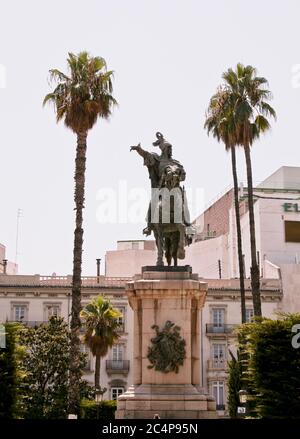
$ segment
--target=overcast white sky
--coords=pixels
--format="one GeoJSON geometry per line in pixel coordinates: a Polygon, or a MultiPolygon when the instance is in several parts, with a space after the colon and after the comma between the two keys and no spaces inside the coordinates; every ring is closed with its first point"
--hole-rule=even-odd
{"type": "MultiPolygon", "coordinates": [[[[12,261],[15,257],[16,217],[17,209],[22,208],[18,262],[20,273],[68,274],[72,272],[73,222],[73,184],[75,136],[61,124],[57,126],[52,107],[42,108],[42,97],[49,91],[48,70],[55,67],[65,70],[67,53],[85,50],[105,58],[109,68],[115,71],[114,91],[119,105],[109,122],[99,122],[89,135],[84,230],[83,275],[95,275],[95,257],[104,257],[106,250],[113,249],[119,239],[142,239],[143,224],[99,224],[96,217],[98,205],[97,192],[104,187],[117,189],[120,180],[126,180],[129,189],[140,187],[149,188],[148,176],[140,157],[129,151],[129,146],[140,141],[145,148],[150,148],[156,130],[162,131],[173,146],[173,155],[184,164],[187,174],[186,186],[194,188],[203,187],[207,202],[231,184],[231,163],[222,145],[207,137],[203,127],[205,111],[210,97],[220,82],[223,71],[239,62],[257,67],[259,74],[268,78],[274,97],[273,104],[278,114],[278,120],[269,134],[253,147],[253,172],[255,181],[261,181],[282,165],[300,166],[299,130],[300,112],[300,88],[293,86],[292,70],[300,61],[300,1],[283,1],[201,0],[55,0],[39,2],[35,0],[1,0],[0,63],[6,70],[6,88],[0,88],[0,122],[1,126],[0,155],[0,242],[7,246],[7,256],[12,261]]],[[[239,155],[240,179],[245,180],[244,157],[239,155]]]]}

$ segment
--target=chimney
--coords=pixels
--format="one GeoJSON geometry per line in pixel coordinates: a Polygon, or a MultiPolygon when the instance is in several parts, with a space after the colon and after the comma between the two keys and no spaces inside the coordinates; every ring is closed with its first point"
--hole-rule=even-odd
{"type": "Polygon", "coordinates": [[[100,267],[101,259],[99,258],[96,259],[97,267],[97,283],[99,283],[100,279],[100,267]]]}
{"type": "Polygon", "coordinates": [[[3,259],[3,274],[7,274],[7,264],[8,260],[7,259],[3,259]]]}

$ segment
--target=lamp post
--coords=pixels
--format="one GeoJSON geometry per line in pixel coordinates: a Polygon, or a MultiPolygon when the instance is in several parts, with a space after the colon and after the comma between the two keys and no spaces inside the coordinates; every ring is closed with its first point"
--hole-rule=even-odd
{"type": "Polygon", "coordinates": [[[246,416],[247,412],[247,404],[248,394],[246,390],[245,389],[241,389],[238,393],[239,394],[239,398],[240,406],[237,407],[237,415],[242,418],[246,416]]]}

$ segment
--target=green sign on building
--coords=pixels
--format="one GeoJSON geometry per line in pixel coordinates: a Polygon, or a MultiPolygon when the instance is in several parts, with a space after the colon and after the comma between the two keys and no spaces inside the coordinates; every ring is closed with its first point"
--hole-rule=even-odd
{"type": "Polygon", "coordinates": [[[284,212],[297,212],[295,213],[299,212],[300,214],[300,207],[298,203],[285,203],[283,204],[284,212]]]}

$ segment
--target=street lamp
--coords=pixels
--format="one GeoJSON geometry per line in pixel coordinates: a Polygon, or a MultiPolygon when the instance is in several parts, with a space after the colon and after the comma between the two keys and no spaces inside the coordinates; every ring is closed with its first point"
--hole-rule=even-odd
{"type": "Polygon", "coordinates": [[[246,404],[247,402],[247,397],[248,395],[246,390],[242,389],[238,392],[239,394],[239,400],[241,404],[246,404]]]}
{"type": "Polygon", "coordinates": [[[247,413],[246,412],[247,406],[247,402],[248,394],[246,390],[242,389],[237,393],[239,394],[239,398],[240,406],[237,407],[237,413],[238,417],[245,417],[247,413]]]}

